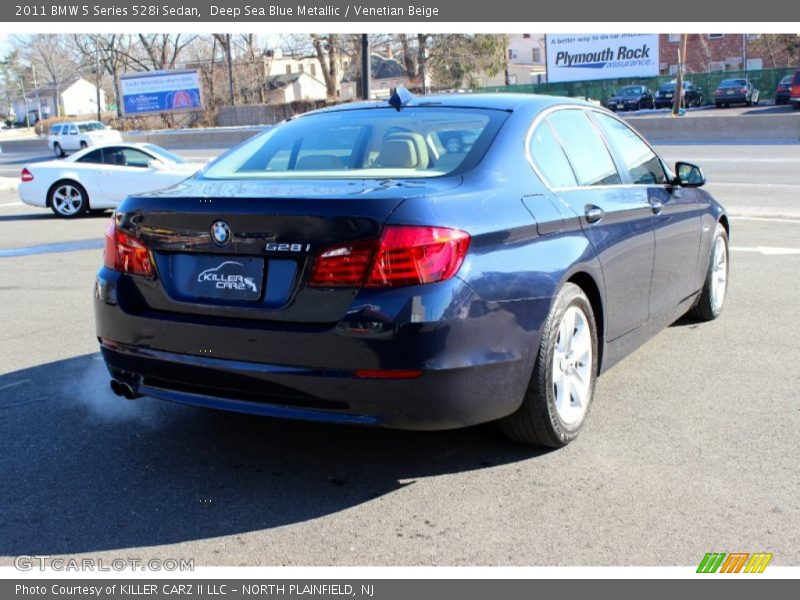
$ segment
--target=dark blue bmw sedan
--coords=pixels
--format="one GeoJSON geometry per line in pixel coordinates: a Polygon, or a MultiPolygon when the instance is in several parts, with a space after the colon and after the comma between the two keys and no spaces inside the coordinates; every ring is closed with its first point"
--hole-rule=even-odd
{"type": "Polygon", "coordinates": [[[145,395],[194,405],[271,416],[414,429],[447,429],[496,420],[511,438],[526,443],[561,447],[577,437],[592,402],[596,377],[687,311],[706,321],[720,315],[727,287],[729,222],[722,207],[700,188],[706,182],[699,167],[681,162],[672,171],[639,134],[607,110],[569,99],[524,95],[453,95],[418,97],[399,92],[390,102],[357,103],[310,113],[270,129],[226,153],[194,177],[165,191],[129,197],[121,204],[107,230],[104,265],[97,275],[95,293],[96,330],[116,394],[130,398],[145,395]]]}

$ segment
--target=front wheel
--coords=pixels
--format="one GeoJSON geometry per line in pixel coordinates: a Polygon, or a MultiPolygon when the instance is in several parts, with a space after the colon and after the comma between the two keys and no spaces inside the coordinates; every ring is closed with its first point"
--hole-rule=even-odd
{"type": "Polygon", "coordinates": [[[75,218],[87,213],[90,209],[88,196],[84,188],[78,183],[71,181],[60,181],[51,188],[49,195],[49,201],[52,211],[58,216],[64,218],[75,218]]]}
{"type": "Polygon", "coordinates": [[[728,237],[725,229],[719,222],[716,227],[704,286],[696,303],[690,312],[691,316],[706,321],[715,319],[721,314],[728,287],[729,264],[728,257],[729,250],[728,245],[728,237]]]}
{"type": "Polygon", "coordinates": [[[517,411],[500,421],[500,427],[509,438],[525,444],[554,447],[565,446],[577,437],[588,413],[594,391],[597,369],[597,328],[591,304],[582,289],[575,284],[567,283],[560,291],[553,304],[544,327],[536,361],[530,382],[521,406],[517,411]]]}

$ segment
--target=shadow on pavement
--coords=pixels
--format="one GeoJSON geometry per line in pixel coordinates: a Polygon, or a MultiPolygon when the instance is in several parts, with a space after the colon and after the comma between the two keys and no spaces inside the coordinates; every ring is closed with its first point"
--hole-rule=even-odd
{"type": "Polygon", "coordinates": [[[42,365],[0,376],[0,482],[0,556],[76,553],[175,543],[264,529],[310,520],[350,508],[414,484],[416,478],[473,470],[530,459],[546,452],[510,444],[491,425],[431,434],[283,421],[188,407],[148,398],[128,402],[108,392],[108,375],[98,353],[42,365]]]}

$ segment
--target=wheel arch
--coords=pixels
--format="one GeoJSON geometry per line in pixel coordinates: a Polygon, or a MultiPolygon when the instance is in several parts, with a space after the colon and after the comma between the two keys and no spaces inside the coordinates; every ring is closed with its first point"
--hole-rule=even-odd
{"type": "Polygon", "coordinates": [[[726,234],[730,239],[730,227],[728,217],[724,214],[723,214],[719,217],[718,221],[723,227],[725,230],[726,234]]]}
{"type": "Polygon", "coordinates": [[[603,352],[605,344],[605,319],[603,299],[602,295],[600,291],[600,287],[594,277],[588,271],[577,271],[568,278],[567,282],[577,285],[586,295],[589,301],[593,311],[597,327],[598,347],[597,373],[602,372],[603,352]]]}
{"type": "Polygon", "coordinates": [[[91,199],[86,188],[78,177],[73,176],[70,174],[69,176],[59,177],[48,189],[46,195],[46,208],[52,208],[52,195],[56,187],[61,184],[68,183],[76,185],[82,189],[85,195],[88,208],[91,208],[91,199]]]}

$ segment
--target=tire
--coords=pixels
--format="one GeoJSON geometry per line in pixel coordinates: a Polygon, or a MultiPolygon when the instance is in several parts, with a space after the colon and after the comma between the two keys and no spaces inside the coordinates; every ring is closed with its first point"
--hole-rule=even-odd
{"type": "Polygon", "coordinates": [[[693,317],[705,321],[715,320],[721,313],[723,308],[728,286],[729,262],[728,236],[721,223],[717,223],[711,248],[704,285],[700,295],[689,314],[693,317]]]}
{"type": "Polygon", "coordinates": [[[719,109],[723,106],[722,105],[721,103],[715,103],[715,108],[719,109]]]}
{"type": "Polygon", "coordinates": [[[56,216],[63,218],[76,218],[85,215],[90,209],[89,198],[85,188],[76,182],[69,180],[63,180],[54,184],[50,189],[48,193],[48,204],[56,216]]]}
{"type": "Polygon", "coordinates": [[[84,141],[81,141],[80,144],[80,149],[82,150],[88,148],[88,144],[84,141]]]}
{"type": "Polygon", "coordinates": [[[800,110],[800,102],[793,102],[792,105],[792,109],[795,110],[800,110]]]}
{"type": "Polygon", "coordinates": [[[60,158],[65,156],[65,153],[62,148],[58,142],[54,142],[53,149],[54,153],[56,157],[60,158]]]}
{"type": "Polygon", "coordinates": [[[498,424],[506,436],[519,443],[557,448],[565,446],[577,437],[589,411],[596,383],[598,342],[596,323],[590,302],[584,292],[576,284],[566,283],[554,301],[543,329],[542,338],[531,378],[521,405],[517,411],[501,420],[498,424]],[[574,324],[569,341],[564,340],[570,321],[574,324]]]}

